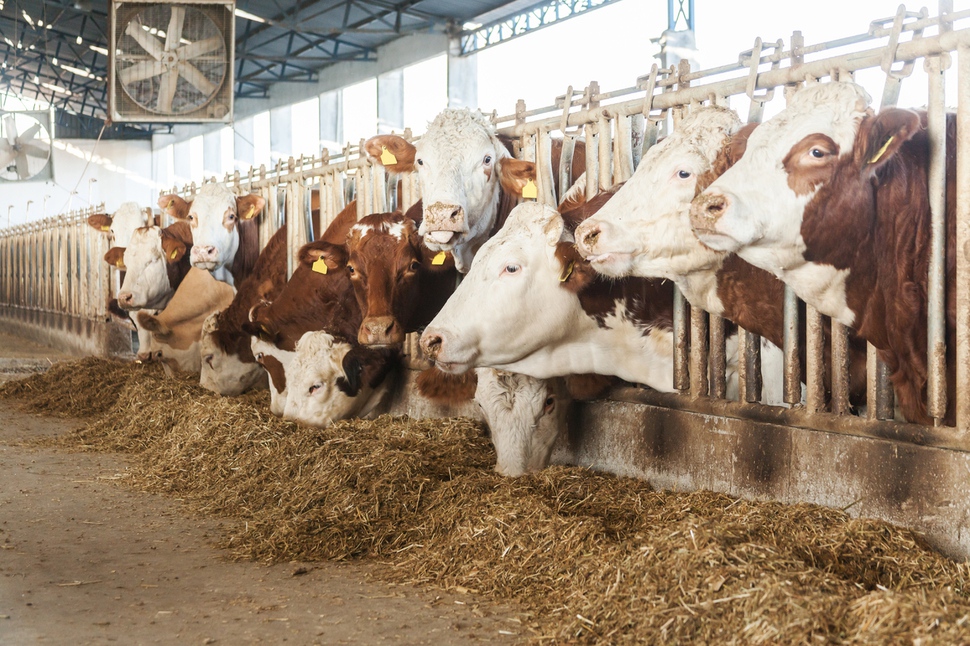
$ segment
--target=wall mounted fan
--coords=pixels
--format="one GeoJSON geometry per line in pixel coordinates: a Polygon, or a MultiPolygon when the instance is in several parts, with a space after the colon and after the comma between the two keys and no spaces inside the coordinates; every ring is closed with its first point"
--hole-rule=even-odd
{"type": "Polygon", "coordinates": [[[111,40],[109,52],[109,107],[112,120],[120,122],[229,122],[232,114],[234,35],[234,2],[200,0],[193,3],[128,0],[114,0],[111,4],[111,40]]]}
{"type": "Polygon", "coordinates": [[[28,111],[24,112],[0,112],[0,180],[8,182],[31,181],[45,181],[53,178],[51,154],[53,135],[51,115],[49,111],[28,111]]]}

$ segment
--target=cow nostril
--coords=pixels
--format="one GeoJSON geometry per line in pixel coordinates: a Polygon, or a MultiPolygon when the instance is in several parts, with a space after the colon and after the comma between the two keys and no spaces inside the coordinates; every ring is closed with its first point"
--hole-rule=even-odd
{"type": "Polygon", "coordinates": [[[462,211],[461,207],[459,207],[454,209],[451,213],[449,217],[451,220],[455,220],[458,216],[459,217],[462,211]]]}
{"type": "Polygon", "coordinates": [[[427,335],[422,339],[424,348],[427,354],[434,356],[441,349],[442,339],[440,335],[427,335]]]}
{"type": "Polygon", "coordinates": [[[724,196],[718,195],[713,195],[707,201],[705,211],[708,216],[713,219],[716,219],[722,216],[726,209],[727,205],[727,200],[724,196]]]}
{"type": "Polygon", "coordinates": [[[585,235],[584,242],[587,246],[592,247],[596,242],[600,233],[600,229],[596,229],[585,235]]]}

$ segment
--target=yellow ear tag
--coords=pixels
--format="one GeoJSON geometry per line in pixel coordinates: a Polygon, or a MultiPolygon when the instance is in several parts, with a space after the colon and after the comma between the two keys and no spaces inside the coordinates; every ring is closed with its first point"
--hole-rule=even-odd
{"type": "Polygon", "coordinates": [[[431,262],[432,265],[439,266],[443,265],[446,259],[446,251],[439,251],[433,258],[431,262]]]}
{"type": "Polygon", "coordinates": [[[174,207],[175,203],[174,199],[171,199],[167,206],[168,209],[170,209],[174,207]]]}
{"type": "Polygon", "coordinates": [[[170,259],[174,260],[177,257],[178,253],[177,249],[175,250],[173,250],[170,256],[170,259]]]}
{"type": "Polygon", "coordinates": [[[537,187],[535,183],[532,179],[529,179],[525,186],[522,189],[522,197],[528,199],[536,199],[538,195],[538,191],[537,187]]]}
{"type": "Polygon", "coordinates": [[[323,274],[328,274],[328,267],[323,257],[320,257],[313,263],[311,268],[315,272],[323,274]]]}
{"type": "Polygon", "coordinates": [[[248,219],[252,218],[255,210],[255,205],[251,205],[243,219],[248,219]]]}
{"type": "Polygon", "coordinates": [[[867,163],[871,164],[876,163],[883,155],[894,140],[894,136],[890,136],[889,138],[867,163]]]}
{"type": "Polygon", "coordinates": [[[386,146],[382,146],[382,152],[380,158],[382,165],[388,165],[397,164],[397,159],[395,155],[389,151],[386,146]]]}
{"type": "Polygon", "coordinates": [[[110,226],[108,225],[104,225],[99,229],[104,232],[110,232],[110,226]]]}
{"type": "Polygon", "coordinates": [[[125,269],[125,265],[123,260],[117,260],[115,264],[116,267],[120,269],[125,269]]]}
{"type": "Polygon", "coordinates": [[[575,263],[574,261],[570,261],[569,265],[565,268],[563,272],[559,278],[560,283],[566,282],[571,275],[573,271],[575,263]]]}

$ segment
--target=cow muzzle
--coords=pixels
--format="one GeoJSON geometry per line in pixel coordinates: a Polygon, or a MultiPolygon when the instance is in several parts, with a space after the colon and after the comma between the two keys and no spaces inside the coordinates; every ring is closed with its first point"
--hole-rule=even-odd
{"type": "Polygon", "coordinates": [[[724,193],[702,193],[692,201],[690,212],[690,221],[692,229],[697,233],[706,232],[717,232],[716,226],[718,222],[731,208],[731,199],[724,193]]]}
{"type": "Polygon", "coordinates": [[[118,304],[123,310],[130,311],[137,308],[134,303],[134,297],[133,293],[129,292],[120,292],[117,297],[118,304]]]}
{"type": "Polygon", "coordinates": [[[402,344],[406,338],[402,328],[394,316],[380,316],[378,317],[368,317],[363,321],[359,330],[358,341],[363,345],[393,345],[402,344]]]}
{"type": "Polygon", "coordinates": [[[219,252],[217,247],[213,246],[204,246],[194,245],[191,251],[191,264],[197,268],[210,270],[215,268],[218,263],[219,257],[219,252]]]}
{"type": "Polygon", "coordinates": [[[424,225],[427,238],[436,243],[442,245],[454,244],[459,236],[468,230],[465,221],[465,215],[463,207],[459,205],[441,202],[436,202],[425,209],[424,216],[424,225]]]}

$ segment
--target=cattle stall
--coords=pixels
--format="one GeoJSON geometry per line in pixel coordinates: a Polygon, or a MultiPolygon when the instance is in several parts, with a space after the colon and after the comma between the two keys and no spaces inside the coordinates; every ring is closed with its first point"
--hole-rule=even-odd
{"type": "MultiPolygon", "coordinates": [[[[726,399],[725,321],[675,298],[674,394],[632,386],[615,388],[608,398],[578,406],[568,432],[558,442],[554,460],[645,478],[659,486],[683,490],[709,489],[743,497],[817,503],[919,529],[942,551],[964,557],[970,554],[970,258],[965,250],[957,254],[957,307],[956,390],[946,391],[943,193],[945,179],[939,154],[930,169],[934,219],[930,283],[928,408],[936,424],[920,425],[899,421],[886,368],[871,345],[866,356],[866,411],[861,415],[850,406],[847,328],[807,306],[802,309],[792,289],[786,290],[783,375],[761,375],[758,337],[741,331],[737,362],[739,401],[726,399]],[[759,403],[765,378],[784,380],[785,406],[770,406],[759,403]],[[806,328],[803,395],[799,349],[802,322],[806,328]],[[948,399],[956,403],[956,426],[943,425],[948,399]]],[[[938,152],[945,146],[944,69],[957,66],[957,250],[970,249],[970,11],[953,12],[951,2],[941,2],[938,15],[901,9],[896,15],[873,21],[866,33],[811,45],[796,31],[788,43],[758,39],[731,64],[696,71],[685,61],[666,70],[656,65],[630,87],[604,92],[594,81],[580,91],[570,87],[549,105],[530,109],[520,100],[513,113],[491,117],[500,133],[513,139],[517,157],[537,162],[538,202],[558,204],[554,176],[561,177],[559,194],[567,188],[573,148],[580,139],[586,144],[587,198],[631,177],[645,152],[692,110],[711,104],[746,110],[748,123],[760,123],[770,102],[785,100],[803,84],[853,79],[855,74],[874,71],[883,75],[883,91],[876,109],[895,106],[903,83],[918,64],[929,70],[929,132],[938,152]],[[562,164],[552,168],[552,137],[563,138],[562,164]]],[[[3,260],[2,301],[3,321],[25,321],[88,339],[106,325],[105,302],[111,292],[111,278],[101,259],[107,243],[82,224],[86,212],[69,214],[0,233],[3,260]]],[[[418,184],[413,174],[389,178],[381,165],[369,161],[360,142],[337,155],[295,159],[220,178],[237,193],[258,192],[268,203],[259,223],[261,245],[286,221],[291,272],[297,250],[356,198],[358,215],[406,208],[420,199],[418,184]]],[[[193,184],[171,190],[189,199],[199,188],[193,184]]],[[[405,350],[419,364],[417,344],[410,338],[405,350]]]]}

